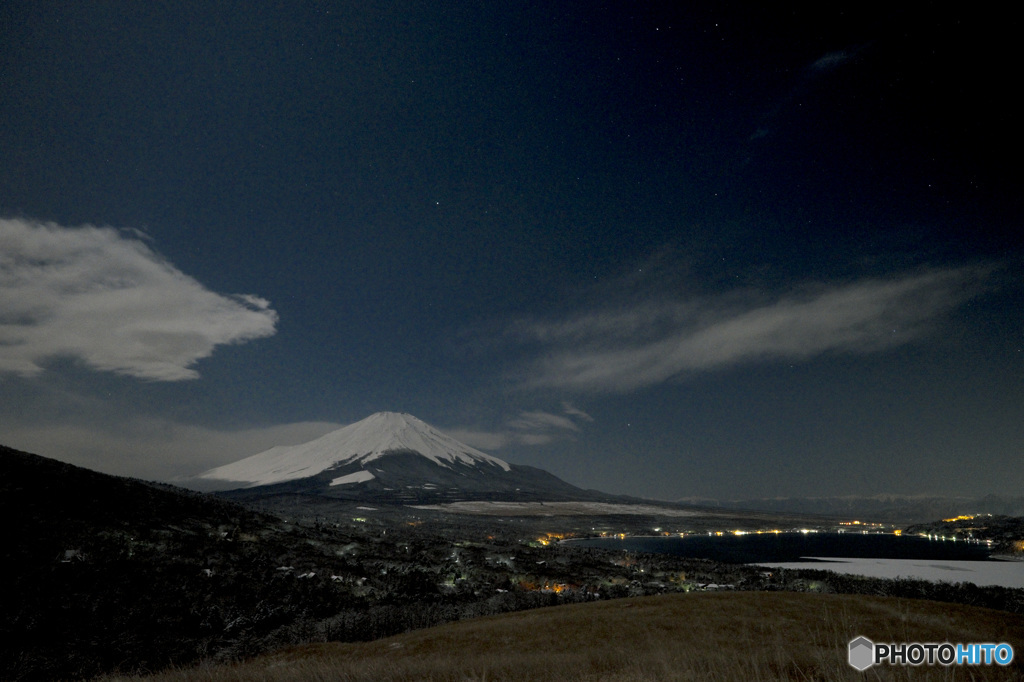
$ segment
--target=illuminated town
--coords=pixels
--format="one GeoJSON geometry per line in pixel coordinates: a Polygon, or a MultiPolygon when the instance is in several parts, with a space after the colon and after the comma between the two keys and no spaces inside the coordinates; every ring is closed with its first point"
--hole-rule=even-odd
{"type": "MultiPolygon", "coordinates": [[[[624,540],[631,537],[715,537],[781,534],[857,533],[864,535],[890,535],[899,537],[909,535],[934,541],[982,544],[992,547],[995,539],[974,536],[975,527],[963,527],[945,532],[927,532],[920,530],[910,533],[893,524],[850,520],[820,527],[733,529],[710,529],[704,530],[678,529],[668,530],[659,526],[648,529],[614,530],[599,530],[591,527],[590,532],[545,532],[531,543],[535,546],[546,547],[563,540],[579,539],[591,537],[596,538],[624,540]]],[[[948,519],[943,519],[943,523],[960,523],[981,517],[974,515],[963,515],[948,519]]],[[[1024,541],[1014,541],[1010,547],[1017,552],[1024,552],[1024,541]]],[[[988,519],[992,515],[981,515],[988,519]]]]}

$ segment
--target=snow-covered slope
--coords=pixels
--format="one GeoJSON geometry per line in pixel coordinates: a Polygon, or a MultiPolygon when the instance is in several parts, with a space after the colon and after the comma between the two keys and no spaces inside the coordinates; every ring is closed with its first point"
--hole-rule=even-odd
{"type": "MultiPolygon", "coordinates": [[[[228,481],[247,487],[270,485],[312,477],[332,468],[355,464],[365,465],[389,453],[414,452],[440,467],[449,468],[457,464],[509,472],[511,466],[502,460],[484,453],[447,436],[412,415],[392,412],[381,412],[307,443],[294,446],[279,446],[244,459],[201,473],[199,479],[209,482],[228,481]]],[[[335,480],[335,485],[369,480],[372,476],[367,472],[358,476],[350,474],[335,480]]]]}

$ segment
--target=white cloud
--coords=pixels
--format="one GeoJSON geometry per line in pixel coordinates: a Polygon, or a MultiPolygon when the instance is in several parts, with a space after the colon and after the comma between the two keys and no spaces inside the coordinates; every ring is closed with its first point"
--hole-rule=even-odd
{"type": "Polygon", "coordinates": [[[990,268],[933,269],[886,279],[875,279],[813,287],[769,300],[753,294],[686,300],[659,299],[632,306],[590,310],[561,320],[519,322],[509,334],[535,349],[538,357],[519,370],[516,378],[527,387],[625,392],[664,382],[681,375],[764,359],[802,360],[832,352],[859,353],[878,351],[903,344],[927,334],[942,315],[979,293],[990,268]]]}
{"type": "Polygon", "coordinates": [[[210,291],[156,254],[134,233],[91,226],[72,228],[17,219],[0,219],[0,371],[29,376],[39,373],[48,359],[73,356],[92,368],[151,380],[174,381],[199,377],[192,366],[200,359],[210,356],[217,345],[238,343],[275,334],[277,315],[266,300],[250,295],[224,296],[210,291]]]}

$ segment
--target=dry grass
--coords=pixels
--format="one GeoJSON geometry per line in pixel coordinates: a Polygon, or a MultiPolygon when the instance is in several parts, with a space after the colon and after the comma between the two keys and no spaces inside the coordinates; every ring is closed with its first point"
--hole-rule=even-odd
{"type": "Polygon", "coordinates": [[[746,681],[751,680],[1024,680],[1024,617],[998,611],[932,602],[879,597],[782,593],[705,593],[638,598],[556,607],[460,622],[367,643],[310,645],[292,648],[239,665],[199,667],[155,676],[157,681],[206,680],[210,682],[338,680],[355,682],[545,680],[623,682],[666,680],[746,681]],[[1009,642],[1017,658],[1010,667],[876,667],[859,674],[846,664],[847,643],[859,634],[878,642],[942,641],[957,642],[1009,642]]]}

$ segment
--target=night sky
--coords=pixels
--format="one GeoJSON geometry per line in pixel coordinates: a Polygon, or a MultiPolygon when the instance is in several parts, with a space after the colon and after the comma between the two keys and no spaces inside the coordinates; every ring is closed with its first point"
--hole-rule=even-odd
{"type": "Polygon", "coordinates": [[[60,2],[13,0],[0,4],[0,443],[110,473],[164,480],[195,473],[282,444],[302,442],[381,410],[408,412],[461,440],[513,463],[540,466],[578,486],[657,498],[872,494],[1019,494],[1024,477],[1024,250],[1018,50],[1014,22],[990,7],[873,10],[860,3],[803,9],[698,3],[570,2],[60,2]]]}

